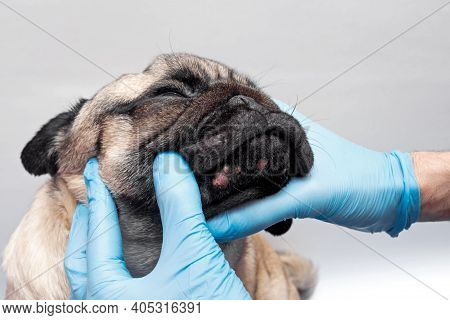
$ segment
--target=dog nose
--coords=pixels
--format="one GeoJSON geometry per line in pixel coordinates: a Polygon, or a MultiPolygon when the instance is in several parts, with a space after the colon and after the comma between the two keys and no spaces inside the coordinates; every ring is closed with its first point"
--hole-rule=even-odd
{"type": "Polygon", "coordinates": [[[228,105],[231,107],[236,107],[243,106],[251,104],[253,99],[249,97],[242,95],[235,95],[237,96],[233,96],[230,100],[229,98],[228,105]]]}
{"type": "Polygon", "coordinates": [[[227,103],[229,107],[233,108],[244,107],[254,111],[256,111],[263,114],[268,112],[268,110],[260,104],[256,102],[253,98],[243,95],[236,95],[229,99],[228,103],[227,103]]]}

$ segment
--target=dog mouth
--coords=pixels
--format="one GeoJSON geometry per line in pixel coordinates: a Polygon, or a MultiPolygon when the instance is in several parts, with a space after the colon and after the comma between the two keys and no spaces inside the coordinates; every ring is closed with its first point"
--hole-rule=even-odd
{"type": "Polygon", "coordinates": [[[210,184],[214,189],[225,190],[230,187],[240,189],[252,185],[256,185],[262,182],[268,182],[272,177],[274,185],[283,184],[289,175],[290,162],[289,160],[291,151],[288,144],[277,136],[264,134],[246,141],[235,148],[231,147],[229,152],[225,154],[225,159],[216,164],[213,168],[205,172],[200,172],[201,175],[210,177],[210,184]]]}
{"type": "Polygon", "coordinates": [[[312,153],[303,130],[299,123],[291,116],[280,111],[270,111],[260,106],[252,99],[239,99],[242,103],[241,107],[226,108],[214,115],[209,116],[197,129],[195,143],[184,145],[179,152],[186,158],[197,179],[201,193],[205,211],[208,217],[244,201],[262,197],[277,192],[288,182],[291,177],[303,177],[308,173],[312,165],[312,153]]]}

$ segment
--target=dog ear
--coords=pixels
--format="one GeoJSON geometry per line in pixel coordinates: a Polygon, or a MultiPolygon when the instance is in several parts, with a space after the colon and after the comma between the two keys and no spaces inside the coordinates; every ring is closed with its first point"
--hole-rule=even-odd
{"type": "Polygon", "coordinates": [[[69,111],[61,113],[52,119],[41,128],[36,134],[32,140],[27,143],[21,154],[22,164],[28,172],[34,175],[41,175],[49,173],[49,174],[53,175],[58,171],[57,162],[59,150],[58,150],[61,143],[61,137],[68,131],[80,109],[87,100],[81,98],[69,111]]]}
{"type": "Polygon", "coordinates": [[[270,226],[270,227],[265,229],[265,230],[275,236],[279,236],[285,234],[290,228],[293,222],[293,220],[291,219],[287,219],[270,226]]]}

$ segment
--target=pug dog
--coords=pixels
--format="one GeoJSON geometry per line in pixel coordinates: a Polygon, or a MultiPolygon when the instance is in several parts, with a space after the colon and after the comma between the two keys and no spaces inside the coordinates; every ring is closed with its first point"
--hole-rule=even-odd
{"type": "MultiPolygon", "coordinates": [[[[39,190],[29,210],[12,236],[4,252],[3,265],[8,279],[6,299],[68,299],[70,291],[63,267],[66,243],[77,202],[86,203],[86,193],[83,177],[84,166],[89,158],[98,157],[100,175],[112,194],[118,210],[125,262],[132,275],[138,277],[150,273],[158,261],[162,242],[162,226],[153,188],[152,169],[153,158],[161,151],[176,151],[184,157],[191,167],[199,185],[205,215],[207,219],[237,205],[278,192],[292,177],[305,177],[313,166],[313,155],[303,128],[292,116],[281,111],[277,106],[251,79],[219,62],[189,54],[160,54],[142,73],[126,74],[101,89],[90,99],[82,99],[69,110],[58,115],[42,127],[22,151],[21,160],[26,170],[33,175],[50,174],[51,178],[39,190]]],[[[309,297],[315,285],[315,271],[310,261],[288,252],[275,252],[260,234],[221,244],[227,260],[254,299],[296,299],[309,297]]],[[[287,231],[292,221],[288,220],[270,227],[268,231],[274,234],[281,234],[287,231]]]]}

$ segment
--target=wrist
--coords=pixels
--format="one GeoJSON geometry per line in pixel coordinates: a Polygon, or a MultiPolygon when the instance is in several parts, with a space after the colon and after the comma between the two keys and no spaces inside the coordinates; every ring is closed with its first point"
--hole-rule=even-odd
{"type": "Polygon", "coordinates": [[[397,204],[393,213],[395,214],[395,219],[391,228],[387,230],[387,233],[393,237],[397,237],[401,231],[409,229],[410,226],[418,220],[420,213],[420,195],[419,186],[414,172],[411,154],[394,151],[389,154],[391,161],[391,172],[395,172],[394,176],[396,177],[392,184],[394,186],[398,185],[399,187],[397,192],[399,196],[397,204]]]}
{"type": "Polygon", "coordinates": [[[413,152],[412,156],[414,171],[418,181],[421,197],[421,214],[418,221],[435,221],[450,220],[450,152],[413,152]]]}

